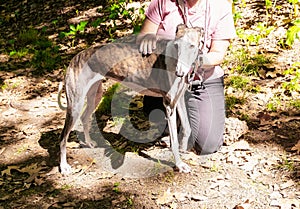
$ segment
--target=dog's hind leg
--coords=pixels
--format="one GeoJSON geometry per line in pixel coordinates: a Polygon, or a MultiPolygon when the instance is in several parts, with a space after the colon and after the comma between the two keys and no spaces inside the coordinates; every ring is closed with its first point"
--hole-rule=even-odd
{"type": "Polygon", "coordinates": [[[79,117],[84,104],[84,101],[83,90],[79,88],[74,83],[66,81],[66,87],[67,105],[67,110],[65,122],[63,130],[60,137],[61,141],[60,146],[60,170],[63,175],[66,175],[71,173],[71,167],[67,162],[67,152],[66,148],[67,140],[72,129],[75,123],[79,117]]]}
{"type": "Polygon", "coordinates": [[[72,129],[80,115],[84,106],[85,98],[91,87],[96,83],[104,77],[92,71],[87,64],[81,68],[75,69],[69,67],[67,73],[65,80],[65,84],[67,101],[67,111],[66,115],[65,124],[61,135],[60,154],[60,170],[62,174],[67,174],[71,173],[71,166],[67,162],[67,158],[66,153],[67,151],[66,146],[67,140],[72,129]]]}
{"type": "Polygon", "coordinates": [[[96,146],[97,144],[96,142],[91,139],[89,131],[90,131],[91,121],[91,116],[94,111],[97,107],[100,102],[102,95],[102,82],[103,81],[99,80],[92,85],[87,94],[87,100],[86,107],[81,117],[81,121],[82,121],[85,140],[86,145],[92,148],[96,146]]]}

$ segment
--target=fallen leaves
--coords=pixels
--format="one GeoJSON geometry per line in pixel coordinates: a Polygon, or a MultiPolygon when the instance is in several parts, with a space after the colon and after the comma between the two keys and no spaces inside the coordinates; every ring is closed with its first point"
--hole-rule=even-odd
{"type": "Polygon", "coordinates": [[[294,145],[291,149],[292,151],[296,151],[297,154],[300,154],[300,140],[298,140],[297,144],[294,145]]]}
{"type": "Polygon", "coordinates": [[[14,166],[16,165],[8,166],[6,170],[1,171],[1,176],[5,176],[10,177],[13,175],[12,172],[14,170],[18,171],[19,172],[24,174],[28,174],[29,176],[28,178],[24,180],[25,183],[29,183],[34,181],[34,180],[39,174],[41,170],[45,169],[44,164],[42,166],[37,163],[35,163],[21,168],[20,166],[14,166]]]}
{"type": "Polygon", "coordinates": [[[158,205],[162,205],[172,202],[174,199],[174,193],[171,193],[170,188],[167,189],[167,190],[163,192],[163,194],[158,197],[156,201],[156,202],[158,205]]]}
{"type": "Polygon", "coordinates": [[[246,200],[245,202],[234,207],[234,209],[250,209],[251,205],[249,200],[246,200]]]}

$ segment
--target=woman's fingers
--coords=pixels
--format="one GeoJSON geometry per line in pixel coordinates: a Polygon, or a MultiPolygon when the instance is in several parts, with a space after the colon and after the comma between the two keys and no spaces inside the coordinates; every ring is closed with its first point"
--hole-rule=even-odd
{"type": "Polygon", "coordinates": [[[150,54],[156,49],[156,45],[157,39],[155,34],[147,34],[147,36],[146,34],[141,42],[140,47],[140,49],[139,47],[141,53],[145,54],[143,55],[150,54]]]}

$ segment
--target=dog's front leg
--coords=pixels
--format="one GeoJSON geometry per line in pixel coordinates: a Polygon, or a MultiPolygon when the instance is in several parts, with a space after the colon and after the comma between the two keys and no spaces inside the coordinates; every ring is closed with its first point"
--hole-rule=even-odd
{"type": "Polygon", "coordinates": [[[191,128],[189,123],[188,116],[185,103],[185,101],[183,95],[179,100],[177,105],[177,109],[178,115],[180,119],[182,127],[182,131],[183,135],[180,145],[180,151],[186,154],[188,146],[188,142],[191,132],[191,128]]]}
{"type": "Polygon", "coordinates": [[[166,111],[168,124],[170,135],[171,143],[171,147],[175,160],[176,167],[179,169],[179,172],[189,173],[191,170],[191,169],[187,164],[182,161],[179,152],[179,146],[177,130],[176,119],[176,111],[171,108],[170,106],[166,106],[166,111]]]}

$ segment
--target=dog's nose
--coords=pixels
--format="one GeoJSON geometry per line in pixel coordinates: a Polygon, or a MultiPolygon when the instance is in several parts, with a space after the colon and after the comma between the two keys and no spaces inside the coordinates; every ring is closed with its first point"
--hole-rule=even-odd
{"type": "Polygon", "coordinates": [[[183,77],[185,75],[181,72],[178,72],[176,69],[175,74],[177,77],[183,77]]]}
{"type": "Polygon", "coordinates": [[[175,75],[178,77],[183,77],[184,75],[184,71],[183,73],[182,66],[181,65],[177,65],[175,72],[175,75]]]}

